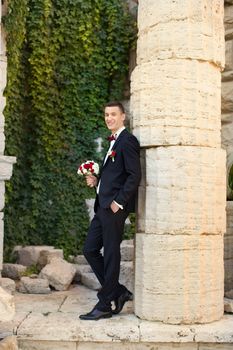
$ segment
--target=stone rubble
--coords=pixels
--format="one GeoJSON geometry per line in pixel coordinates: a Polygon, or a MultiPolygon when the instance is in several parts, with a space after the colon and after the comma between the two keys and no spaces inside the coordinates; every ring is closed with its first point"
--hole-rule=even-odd
{"type": "Polygon", "coordinates": [[[38,256],[37,266],[41,269],[45,266],[50,263],[53,258],[59,258],[63,259],[63,250],[61,249],[46,249],[48,250],[44,250],[40,251],[39,258],[38,256]]]}
{"type": "Polygon", "coordinates": [[[25,266],[29,266],[36,265],[40,256],[40,253],[43,251],[53,250],[55,248],[52,246],[28,246],[19,248],[15,251],[17,262],[17,263],[25,266]]]}
{"type": "Polygon", "coordinates": [[[17,290],[22,293],[39,294],[47,294],[51,292],[51,290],[49,286],[49,283],[47,279],[38,278],[22,277],[17,287],[17,290]]]}
{"type": "Polygon", "coordinates": [[[44,278],[48,280],[50,285],[56,290],[61,291],[67,290],[73,279],[76,273],[76,271],[75,267],[71,264],[60,258],[53,258],[41,271],[39,275],[39,278],[44,278]]]}
{"type": "Polygon", "coordinates": [[[27,268],[28,267],[20,264],[4,263],[3,265],[2,276],[5,277],[15,280],[19,280],[25,271],[26,271],[27,268]]]}

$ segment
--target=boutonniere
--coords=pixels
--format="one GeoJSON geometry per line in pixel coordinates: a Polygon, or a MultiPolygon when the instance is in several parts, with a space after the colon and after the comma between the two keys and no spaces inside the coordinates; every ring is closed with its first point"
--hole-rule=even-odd
{"type": "Polygon", "coordinates": [[[113,163],[115,160],[116,152],[117,151],[111,150],[108,152],[108,155],[112,160],[113,163]]]}

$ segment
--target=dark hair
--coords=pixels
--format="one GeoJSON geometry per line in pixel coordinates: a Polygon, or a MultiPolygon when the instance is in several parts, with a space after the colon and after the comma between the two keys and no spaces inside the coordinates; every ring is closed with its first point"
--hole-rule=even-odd
{"type": "Polygon", "coordinates": [[[104,105],[104,109],[107,107],[118,107],[122,113],[125,113],[125,110],[121,102],[117,101],[111,101],[104,105]]]}

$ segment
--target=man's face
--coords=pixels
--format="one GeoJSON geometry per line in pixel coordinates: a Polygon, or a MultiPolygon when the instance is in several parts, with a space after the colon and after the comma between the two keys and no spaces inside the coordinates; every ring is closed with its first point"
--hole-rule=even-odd
{"type": "Polygon", "coordinates": [[[105,110],[105,122],[107,127],[112,133],[113,134],[117,132],[120,128],[124,126],[125,114],[121,112],[120,108],[117,106],[114,106],[110,107],[106,107],[105,110]]]}

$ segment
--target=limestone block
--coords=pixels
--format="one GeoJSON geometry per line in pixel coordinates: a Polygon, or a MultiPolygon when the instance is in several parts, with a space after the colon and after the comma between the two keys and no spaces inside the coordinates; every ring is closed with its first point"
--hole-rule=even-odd
{"type": "Polygon", "coordinates": [[[5,291],[4,289],[0,287],[0,322],[7,322],[12,320],[14,316],[15,313],[14,300],[13,296],[5,291]]]}
{"type": "Polygon", "coordinates": [[[228,71],[233,70],[233,39],[231,40],[227,40],[225,44],[225,56],[226,58],[225,71],[228,71]]]}
{"type": "Polygon", "coordinates": [[[126,261],[122,261],[121,263],[119,281],[120,283],[126,286],[126,288],[132,292],[134,292],[134,271],[133,262],[126,261]]]}
{"type": "Polygon", "coordinates": [[[4,118],[3,111],[6,105],[6,97],[2,96],[0,96],[0,126],[3,131],[4,125],[4,118]]]}
{"type": "Polygon", "coordinates": [[[0,342],[0,350],[18,350],[17,340],[16,336],[11,336],[7,337],[1,341],[0,342]]]}
{"type": "Polygon", "coordinates": [[[20,340],[18,341],[19,345],[19,350],[78,350],[76,342],[70,341],[65,342],[61,341],[37,341],[33,341],[26,339],[24,340],[20,340]]]}
{"type": "Polygon", "coordinates": [[[51,249],[51,247],[47,248],[49,249],[41,250],[39,253],[39,257],[37,263],[37,265],[41,268],[42,268],[51,262],[51,259],[55,258],[59,258],[63,259],[63,250],[61,249],[51,249]]]}
{"type": "Polygon", "coordinates": [[[94,216],[94,205],[95,199],[91,198],[92,199],[86,199],[85,201],[87,208],[89,216],[89,220],[91,221],[94,216]]]}
{"type": "Polygon", "coordinates": [[[57,258],[53,258],[51,262],[42,269],[39,275],[39,278],[44,278],[48,280],[50,285],[56,289],[61,291],[63,290],[67,290],[73,279],[75,275],[76,271],[76,270],[72,264],[67,262],[64,260],[57,258]]]}
{"type": "Polygon", "coordinates": [[[228,39],[233,38],[233,15],[232,17],[233,10],[233,6],[229,6],[225,7],[224,21],[225,29],[225,35],[226,39],[228,39]]]}
{"type": "Polygon", "coordinates": [[[0,55],[5,56],[6,54],[6,33],[2,24],[0,24],[0,55]]]}
{"type": "Polygon", "coordinates": [[[5,183],[4,181],[0,181],[0,211],[2,211],[4,207],[5,203],[5,183]]]}
{"type": "Polygon", "coordinates": [[[135,284],[135,314],[140,318],[153,321],[162,321],[166,323],[178,324],[205,323],[214,321],[220,319],[223,314],[223,239],[222,235],[212,235],[192,236],[179,234],[175,236],[169,235],[158,235],[136,234],[135,284]]]}
{"type": "Polygon", "coordinates": [[[39,294],[47,294],[51,292],[50,287],[49,289],[49,284],[48,280],[39,278],[22,277],[17,287],[17,290],[22,293],[39,294]]]}
{"type": "Polygon", "coordinates": [[[170,147],[163,147],[151,148],[146,150],[146,186],[139,186],[138,221],[138,228],[139,232],[162,234],[217,234],[224,233],[226,229],[226,215],[225,211],[226,201],[225,197],[226,189],[225,160],[225,151],[221,149],[198,147],[186,147],[172,146],[170,147]]]}
{"type": "Polygon", "coordinates": [[[24,272],[26,271],[27,267],[19,264],[5,263],[3,264],[2,275],[3,277],[12,278],[10,279],[16,280],[20,279],[24,272]]]}
{"type": "Polygon", "coordinates": [[[81,277],[83,273],[89,273],[93,272],[91,267],[89,266],[91,265],[83,264],[85,265],[73,264],[74,268],[75,266],[76,272],[76,273],[74,277],[73,282],[77,282],[76,283],[81,281],[81,277]]]}
{"type": "Polygon", "coordinates": [[[232,299],[224,298],[224,311],[227,313],[233,313],[233,301],[232,299]]]}
{"type": "Polygon", "coordinates": [[[139,2],[138,22],[139,34],[137,48],[137,62],[139,64],[157,59],[165,59],[177,57],[181,58],[202,59],[200,60],[212,61],[220,66],[224,66],[224,42],[223,9],[223,1],[183,0],[181,5],[179,0],[158,1],[150,0],[143,0],[139,2]]]}
{"type": "Polygon", "coordinates": [[[11,294],[14,294],[16,289],[15,281],[9,278],[1,278],[0,276],[0,287],[1,287],[7,292],[11,294]]]}
{"type": "Polygon", "coordinates": [[[233,151],[233,111],[232,113],[224,114],[222,114],[222,125],[221,134],[222,146],[227,152],[228,154],[232,149],[233,151]]]}
{"type": "Polygon", "coordinates": [[[102,287],[101,286],[94,273],[92,272],[86,272],[81,274],[81,280],[82,284],[89,288],[93,290],[98,290],[102,287]]]}
{"type": "Polygon", "coordinates": [[[3,245],[4,229],[3,218],[3,214],[4,213],[0,212],[0,276],[1,274],[2,267],[3,261],[3,245]]]}
{"type": "Polygon", "coordinates": [[[5,136],[3,130],[4,129],[0,129],[0,154],[3,154],[4,153],[5,143],[5,136]]]}
{"type": "Polygon", "coordinates": [[[224,271],[225,269],[224,276],[225,292],[227,292],[231,290],[233,290],[233,201],[227,201],[226,211],[227,217],[227,225],[226,232],[224,235],[224,271]]]}
{"type": "MultiPolygon", "coordinates": [[[[0,180],[6,180],[10,179],[11,175],[12,175],[13,165],[16,161],[16,157],[6,156],[0,154],[0,180]]],[[[1,138],[1,134],[0,136],[1,138]]]]}
{"type": "Polygon", "coordinates": [[[232,98],[233,90],[233,85],[231,81],[224,81],[222,85],[222,112],[225,113],[229,113],[233,112],[233,96],[232,98]]]}
{"type": "Polygon", "coordinates": [[[204,2],[201,0],[184,0],[181,7],[179,1],[161,1],[153,2],[153,0],[144,0],[139,2],[139,12],[138,21],[139,35],[137,47],[137,60],[138,64],[156,59],[164,59],[177,57],[181,58],[202,59],[200,60],[212,61],[219,65],[224,66],[224,28],[222,19],[223,17],[223,1],[210,1],[204,2]]]}
{"type": "Polygon", "coordinates": [[[221,143],[220,137],[221,121],[221,73],[215,66],[205,62],[173,59],[171,60],[158,60],[136,67],[131,77],[131,89],[132,93],[131,100],[131,111],[133,119],[133,131],[142,146],[177,145],[194,145],[215,147],[219,147],[221,143]]]}
{"type": "Polygon", "coordinates": [[[85,257],[83,256],[85,255],[79,255],[75,257],[74,258],[74,263],[82,265],[87,264],[88,264],[88,263],[85,257]]]}
{"type": "Polygon", "coordinates": [[[0,87],[1,94],[2,96],[3,91],[5,88],[7,80],[7,64],[6,57],[5,59],[2,55],[0,58],[0,87]]]}
{"type": "MultiPolygon", "coordinates": [[[[17,263],[22,265],[27,266],[36,265],[38,262],[40,255],[42,251],[47,251],[52,250],[55,248],[52,246],[27,246],[21,248],[14,252],[17,256],[17,263]]],[[[41,258],[42,262],[43,262],[43,257],[41,258]]]]}
{"type": "Polygon", "coordinates": [[[121,244],[121,261],[133,261],[134,255],[134,246],[132,242],[132,240],[123,240],[121,244]]]}

